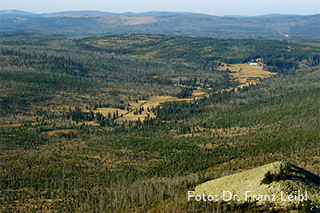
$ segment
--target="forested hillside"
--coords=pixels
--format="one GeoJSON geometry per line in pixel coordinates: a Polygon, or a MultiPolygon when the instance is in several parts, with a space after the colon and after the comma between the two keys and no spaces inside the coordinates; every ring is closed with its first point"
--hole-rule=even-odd
{"type": "MultiPolygon", "coordinates": [[[[167,36],[163,35],[135,34],[80,38],[62,38],[33,35],[5,33],[0,40],[0,189],[0,211],[9,212],[39,211],[76,212],[100,211],[105,212],[169,212],[174,210],[178,212],[211,211],[225,212],[252,210],[264,212],[272,209],[276,211],[303,208],[292,204],[281,208],[271,203],[260,206],[250,203],[238,205],[234,203],[188,202],[186,193],[200,183],[280,160],[287,161],[315,174],[320,175],[319,122],[320,87],[319,50],[315,44],[282,40],[264,40],[242,39],[237,40],[167,36]],[[241,82],[233,76],[232,65],[238,64],[246,69],[254,61],[257,71],[270,70],[274,75],[256,78],[256,83],[238,87],[241,82]]],[[[302,207],[317,211],[316,207],[309,204],[302,207]]],[[[239,75],[245,73],[239,70],[239,75]]]]}
{"type": "Polygon", "coordinates": [[[39,33],[57,36],[89,36],[109,34],[146,33],[187,36],[226,38],[242,38],[265,39],[304,39],[319,41],[319,14],[302,16],[298,15],[271,15],[252,17],[223,17],[193,13],[186,13],[150,12],[138,14],[130,13],[115,14],[106,12],[92,11],[71,11],[43,14],[31,14],[21,11],[16,13],[4,13],[0,14],[1,26],[1,32],[14,31],[39,33]]]}

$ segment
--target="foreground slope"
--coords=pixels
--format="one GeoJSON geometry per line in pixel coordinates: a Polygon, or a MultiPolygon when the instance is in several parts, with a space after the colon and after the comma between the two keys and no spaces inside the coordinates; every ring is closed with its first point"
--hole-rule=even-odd
{"type": "Polygon", "coordinates": [[[281,180],[265,184],[262,183],[266,173],[270,171],[272,175],[280,172],[281,165],[285,166],[284,162],[277,161],[272,163],[239,173],[233,175],[227,176],[198,185],[195,189],[197,195],[201,195],[204,193],[207,195],[217,195],[215,198],[220,201],[230,201],[241,202],[258,201],[259,204],[264,203],[271,202],[282,206],[286,206],[300,203],[301,202],[308,201],[318,207],[320,203],[320,186],[319,177],[298,167],[291,165],[292,170],[291,174],[281,180]],[[236,197],[232,196],[236,195],[236,197]]]}

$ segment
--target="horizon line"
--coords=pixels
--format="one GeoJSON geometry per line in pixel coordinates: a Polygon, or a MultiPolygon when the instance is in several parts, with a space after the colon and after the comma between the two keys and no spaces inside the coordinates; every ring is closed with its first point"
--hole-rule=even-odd
{"type": "MultiPolygon", "coordinates": [[[[49,12],[42,12],[36,13],[38,12],[32,12],[24,10],[16,9],[2,9],[0,12],[9,11],[17,11],[21,12],[30,13],[36,15],[52,14],[56,13],[73,12],[92,12],[109,13],[117,15],[118,14],[125,14],[130,13],[140,15],[138,14],[155,13],[163,13],[192,14],[197,14],[213,16],[224,17],[248,17],[269,16],[305,16],[316,15],[320,14],[320,13],[301,14],[277,13],[270,13],[255,15],[247,15],[231,14],[219,15],[204,13],[199,12],[181,11],[166,11],[158,10],[160,11],[154,10],[147,11],[141,12],[134,12],[132,11],[120,12],[103,11],[99,10],[65,10],[49,12]]],[[[1,15],[5,14],[5,13],[1,14],[1,15]]],[[[6,13],[8,14],[10,14],[11,13],[6,13]]]]}

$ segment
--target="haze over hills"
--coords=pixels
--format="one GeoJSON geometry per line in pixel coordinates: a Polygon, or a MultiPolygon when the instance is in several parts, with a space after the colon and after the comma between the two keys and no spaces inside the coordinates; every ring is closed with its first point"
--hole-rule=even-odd
{"type": "Polygon", "coordinates": [[[31,16],[34,16],[38,14],[35,13],[27,12],[19,10],[0,10],[0,17],[1,19],[5,18],[14,17],[31,16]]]}
{"type": "Polygon", "coordinates": [[[224,38],[237,38],[276,39],[283,38],[304,39],[319,40],[319,14],[303,16],[299,15],[289,15],[273,14],[254,17],[241,17],[235,16],[221,17],[209,15],[192,13],[170,12],[154,11],[142,13],[114,13],[95,11],[72,11],[38,14],[12,10],[10,11],[0,11],[1,25],[1,32],[10,31],[29,32],[70,36],[82,36],[123,33],[156,33],[172,35],[195,36],[215,37],[224,38]]]}
{"type": "Polygon", "coordinates": [[[107,12],[90,10],[80,11],[64,11],[60,12],[42,13],[39,14],[35,13],[18,10],[0,10],[0,18],[15,17],[23,17],[27,16],[40,17],[63,17],[84,16],[116,16],[120,15],[131,16],[162,16],[166,15],[183,14],[190,14],[190,12],[177,12],[157,11],[150,11],[139,13],[130,12],[118,13],[107,12]]]}

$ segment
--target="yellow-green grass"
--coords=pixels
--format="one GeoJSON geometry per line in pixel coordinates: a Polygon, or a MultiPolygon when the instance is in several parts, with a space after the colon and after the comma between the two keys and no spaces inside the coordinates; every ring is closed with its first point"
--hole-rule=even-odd
{"type": "Polygon", "coordinates": [[[278,173],[280,169],[281,164],[285,165],[285,163],[280,161],[269,164],[246,171],[206,182],[195,187],[195,195],[203,195],[203,193],[207,195],[213,195],[214,201],[221,201],[241,203],[248,201],[256,201],[260,204],[267,203],[273,203],[280,206],[289,206],[307,200],[311,202],[311,204],[320,208],[320,187],[318,182],[318,184],[311,180],[308,172],[297,167],[294,167],[294,174],[290,177],[283,180],[273,182],[269,184],[261,184],[261,182],[264,178],[266,173],[269,171],[272,173],[278,173]]]}

